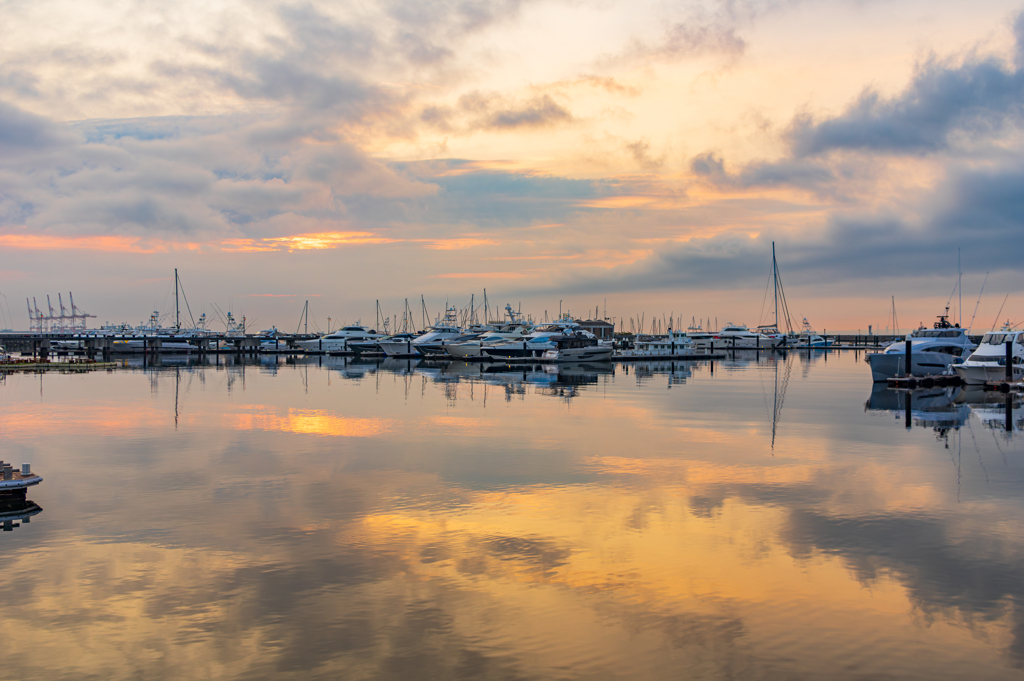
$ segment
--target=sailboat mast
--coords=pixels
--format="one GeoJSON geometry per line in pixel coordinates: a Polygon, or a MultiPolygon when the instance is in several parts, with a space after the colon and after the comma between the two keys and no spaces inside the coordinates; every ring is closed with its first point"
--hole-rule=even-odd
{"type": "Polygon", "coordinates": [[[957,326],[962,327],[962,273],[961,264],[960,249],[958,246],[958,285],[957,283],[959,297],[958,308],[959,321],[957,326]]]}
{"type": "Polygon", "coordinates": [[[773,263],[774,296],[775,318],[775,328],[777,333],[779,328],[778,321],[778,273],[777,262],[775,252],[775,242],[772,243],[773,263]]]}
{"type": "Polygon", "coordinates": [[[176,317],[175,328],[179,331],[181,327],[180,322],[179,295],[179,285],[178,272],[176,267],[175,270],[175,319],[176,317]]]}

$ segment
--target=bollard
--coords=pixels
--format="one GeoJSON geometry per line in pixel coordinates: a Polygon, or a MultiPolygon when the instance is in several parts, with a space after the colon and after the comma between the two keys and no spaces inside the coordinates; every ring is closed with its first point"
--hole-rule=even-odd
{"type": "Polygon", "coordinates": [[[31,475],[31,463],[22,463],[21,471],[23,476],[31,475]]]}

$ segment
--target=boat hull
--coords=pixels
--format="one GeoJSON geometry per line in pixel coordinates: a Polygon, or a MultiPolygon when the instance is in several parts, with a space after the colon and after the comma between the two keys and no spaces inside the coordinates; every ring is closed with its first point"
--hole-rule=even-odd
{"type": "MultiPolygon", "coordinates": [[[[871,368],[873,381],[877,382],[886,381],[887,379],[904,375],[906,353],[875,353],[867,355],[867,360],[871,368]]],[[[945,373],[953,363],[954,356],[944,353],[922,351],[912,353],[910,376],[925,376],[945,373]]]]}
{"type": "Polygon", "coordinates": [[[489,357],[495,359],[516,359],[539,358],[550,348],[546,347],[540,348],[530,347],[528,344],[523,347],[510,347],[486,348],[482,351],[489,357]]]}
{"type": "MultiPolygon", "coordinates": [[[[953,367],[956,373],[966,384],[984,384],[990,381],[997,382],[1006,380],[1006,368],[997,364],[966,364],[953,367]]],[[[1016,364],[1013,367],[1013,380],[1021,380],[1024,376],[1024,365],[1016,364]]]]}
{"type": "Polygon", "coordinates": [[[459,343],[461,344],[446,345],[444,349],[446,353],[456,359],[477,358],[486,357],[479,343],[459,343]]]}
{"type": "Polygon", "coordinates": [[[585,362],[606,361],[611,359],[613,354],[613,350],[607,347],[593,346],[588,347],[556,349],[548,350],[543,354],[542,358],[548,361],[559,362],[585,362]]]}
{"type": "Polygon", "coordinates": [[[385,341],[377,343],[380,350],[388,357],[412,357],[421,356],[418,346],[411,341],[401,341],[397,342],[391,341],[385,341]]]}

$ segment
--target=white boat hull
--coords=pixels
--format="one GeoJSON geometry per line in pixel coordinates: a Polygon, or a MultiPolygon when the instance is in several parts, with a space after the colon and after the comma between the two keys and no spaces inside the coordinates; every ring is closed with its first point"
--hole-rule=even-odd
{"type": "Polygon", "coordinates": [[[400,357],[419,356],[421,353],[417,350],[417,345],[411,341],[383,341],[378,343],[381,350],[387,357],[400,357]]]}
{"type": "MultiPolygon", "coordinates": [[[[984,384],[989,381],[1006,381],[1006,368],[997,364],[968,364],[954,366],[954,369],[958,376],[967,384],[984,384]]],[[[1016,364],[1013,367],[1013,380],[1018,381],[1024,379],[1024,365],[1016,364]]]]}
{"type": "MultiPolygon", "coordinates": [[[[878,382],[904,375],[906,360],[906,353],[876,353],[867,355],[867,360],[871,368],[873,381],[878,382]]],[[[954,356],[944,353],[921,351],[911,353],[911,370],[910,375],[917,376],[937,375],[945,373],[953,363],[954,356]]]]}
{"type": "Polygon", "coordinates": [[[548,350],[543,354],[542,359],[555,362],[583,362],[604,361],[611,360],[613,353],[612,348],[596,346],[573,348],[554,349],[548,350]]]}

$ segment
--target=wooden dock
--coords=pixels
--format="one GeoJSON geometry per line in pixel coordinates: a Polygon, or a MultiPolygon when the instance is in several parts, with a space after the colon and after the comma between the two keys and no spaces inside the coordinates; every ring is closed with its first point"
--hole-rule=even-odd
{"type": "Polygon", "coordinates": [[[94,362],[84,361],[62,362],[45,362],[33,361],[31,362],[0,362],[0,373],[27,372],[44,372],[48,371],[67,372],[82,372],[113,369],[119,365],[115,362],[94,362]]]}

